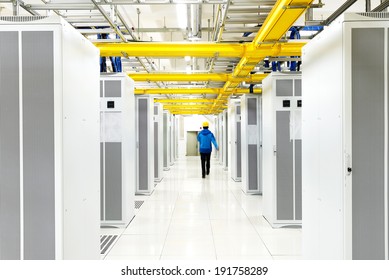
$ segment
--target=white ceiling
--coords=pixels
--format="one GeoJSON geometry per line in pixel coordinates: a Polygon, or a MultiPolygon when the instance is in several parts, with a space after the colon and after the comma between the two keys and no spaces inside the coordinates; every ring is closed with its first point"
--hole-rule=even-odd
{"type": "MultiPolygon", "coordinates": [[[[118,10],[127,25],[132,31],[137,40],[160,42],[183,41],[187,40],[188,32],[180,23],[180,16],[185,20],[185,9],[177,9],[178,5],[170,2],[176,2],[191,1],[192,3],[197,0],[132,0],[135,2],[144,4],[118,5],[118,10]],[[165,27],[165,32],[150,32],[151,30],[160,31],[165,27]],[[164,4],[150,4],[152,3],[166,3],[164,4]]],[[[225,8],[227,4],[204,4],[210,2],[214,3],[229,2],[229,9],[227,13],[230,19],[226,21],[225,28],[219,41],[238,42],[254,37],[255,33],[251,34],[248,38],[244,38],[242,30],[252,27],[258,31],[258,16],[266,17],[266,13],[253,13],[249,11],[239,14],[230,12],[230,10],[238,8],[246,8],[253,9],[258,8],[258,3],[262,3],[261,8],[266,7],[262,5],[266,0],[198,0],[204,2],[201,6],[201,28],[204,29],[199,40],[206,41],[214,41],[211,31],[217,21],[215,19],[219,9],[225,8]],[[228,33],[237,28],[241,29],[234,33],[228,33]]],[[[161,59],[151,58],[138,60],[134,58],[124,61],[125,71],[186,72],[189,66],[191,71],[206,72],[210,70],[206,58],[187,61],[183,58],[161,59]],[[146,65],[146,71],[141,64],[146,65]]],[[[76,21],[80,21],[79,25],[85,25],[99,23],[110,27],[97,9],[77,11],[70,9],[57,11],[73,24],[77,25],[76,21]]],[[[322,0],[324,7],[313,10],[313,20],[321,21],[325,19],[347,1],[331,0],[322,0]]],[[[94,7],[92,0],[22,0],[26,4],[36,5],[53,4],[65,4],[69,7],[73,7],[77,4],[83,3],[94,7]]],[[[231,72],[233,66],[238,60],[231,59],[226,61],[216,61],[212,72],[231,72]]],[[[347,11],[354,12],[361,12],[365,11],[366,0],[359,0],[347,11]]],[[[12,15],[12,4],[0,3],[0,15],[12,15]]],[[[37,10],[40,15],[50,15],[54,11],[44,10],[37,10]]],[[[373,8],[379,5],[382,0],[371,0],[371,7],[373,8]]],[[[109,5],[103,7],[108,15],[114,14],[109,5]]],[[[133,2],[129,0],[107,0],[107,3],[112,1],[126,3],[133,2]]],[[[304,16],[297,21],[296,25],[304,25],[304,16]]],[[[20,8],[20,15],[28,14],[24,9],[20,8]]],[[[120,22],[116,16],[110,16],[114,22],[120,22]]],[[[87,35],[92,39],[96,39],[96,35],[87,35]]],[[[134,40],[130,35],[126,35],[127,39],[134,40]]],[[[158,87],[162,84],[147,85],[152,86],[158,87]]],[[[313,1],[318,4],[319,0],[313,1]]],[[[269,11],[271,6],[267,5],[269,11]]]]}

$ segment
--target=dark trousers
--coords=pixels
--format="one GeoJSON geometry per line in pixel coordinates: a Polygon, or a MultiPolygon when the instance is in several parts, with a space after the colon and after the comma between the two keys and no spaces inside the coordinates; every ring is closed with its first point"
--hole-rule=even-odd
{"type": "Polygon", "coordinates": [[[210,163],[211,153],[200,153],[201,159],[202,175],[203,177],[204,175],[205,177],[206,171],[208,175],[209,174],[210,168],[210,163]]]}

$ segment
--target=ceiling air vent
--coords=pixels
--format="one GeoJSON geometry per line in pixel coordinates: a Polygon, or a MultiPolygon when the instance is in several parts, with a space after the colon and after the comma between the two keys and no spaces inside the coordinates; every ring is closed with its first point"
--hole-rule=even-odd
{"type": "Polygon", "coordinates": [[[389,18],[389,12],[364,12],[362,13],[356,13],[359,15],[367,17],[376,18],[380,18],[385,19],[389,18]]]}
{"type": "Polygon", "coordinates": [[[28,22],[40,20],[47,18],[47,16],[0,16],[0,21],[15,22],[28,22]]]}

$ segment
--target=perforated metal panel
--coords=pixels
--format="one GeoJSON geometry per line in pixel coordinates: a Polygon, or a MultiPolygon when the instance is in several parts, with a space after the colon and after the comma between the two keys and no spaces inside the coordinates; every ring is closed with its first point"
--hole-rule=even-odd
{"type": "Polygon", "coordinates": [[[300,79],[295,79],[294,81],[295,85],[294,92],[294,96],[302,96],[302,80],[300,79]]]}
{"type": "MultiPolygon", "coordinates": [[[[155,178],[159,178],[160,174],[159,173],[159,148],[158,141],[159,143],[158,136],[159,124],[158,122],[154,122],[154,161],[154,176],[155,178]]],[[[159,108],[154,107],[154,115],[155,114],[158,114],[158,109],[159,108]],[[157,112],[157,113],[155,113],[156,110],[157,112]]]]}
{"type": "Polygon", "coordinates": [[[102,235],[100,239],[100,254],[105,255],[113,245],[116,240],[118,239],[118,235],[102,235]]]}
{"type": "Polygon", "coordinates": [[[276,96],[292,96],[293,94],[293,81],[292,79],[288,80],[284,79],[286,80],[276,80],[276,96]]]}
{"type": "MultiPolygon", "coordinates": [[[[227,141],[229,141],[228,136],[228,114],[225,114],[225,135],[226,139],[225,142],[226,144],[230,142],[227,141]]],[[[229,166],[228,157],[228,149],[227,147],[223,148],[225,149],[225,166],[227,167],[229,166]]]]}
{"type": "Polygon", "coordinates": [[[105,97],[121,97],[121,81],[105,81],[105,97]]]}
{"type": "Polygon", "coordinates": [[[248,113],[247,117],[248,125],[257,125],[257,99],[255,98],[248,98],[247,101],[247,107],[248,113]]]}
{"type": "Polygon", "coordinates": [[[100,219],[103,220],[104,220],[104,214],[105,207],[104,205],[105,197],[104,186],[105,188],[104,172],[105,165],[104,167],[104,143],[101,142],[100,145],[100,219]]]}
{"type": "Polygon", "coordinates": [[[122,143],[119,142],[113,143],[106,142],[105,145],[105,220],[122,220],[122,143]]]}
{"type": "Polygon", "coordinates": [[[295,219],[297,220],[301,220],[302,218],[302,140],[295,140],[295,219]]]}
{"type": "Polygon", "coordinates": [[[249,167],[248,173],[249,177],[248,178],[248,189],[251,190],[258,190],[258,177],[259,172],[258,161],[258,150],[257,145],[248,145],[248,169],[249,167]]]}
{"type": "Polygon", "coordinates": [[[23,166],[24,188],[24,259],[55,259],[55,212],[54,197],[55,193],[54,180],[54,87],[53,32],[45,31],[23,31],[22,36],[22,50],[23,62],[22,66],[23,100],[23,140],[24,162],[23,166]]]}
{"type": "Polygon", "coordinates": [[[381,28],[352,29],[352,185],[352,226],[353,232],[352,237],[353,245],[352,254],[354,259],[384,259],[385,255],[384,193],[384,117],[385,113],[384,102],[385,89],[384,62],[383,58],[385,54],[384,33],[385,29],[381,28]]]}
{"type": "Polygon", "coordinates": [[[18,32],[0,32],[0,259],[16,260],[20,258],[20,163],[19,104],[19,73],[18,32]]]}
{"type": "Polygon", "coordinates": [[[149,178],[148,173],[148,143],[147,138],[148,140],[148,124],[149,120],[148,113],[148,99],[138,99],[138,121],[139,143],[139,162],[138,166],[139,184],[139,190],[143,190],[147,191],[149,182],[148,183],[149,178]]]}
{"type": "Polygon", "coordinates": [[[144,202],[145,201],[135,201],[135,209],[140,209],[144,202]]]}
{"type": "Polygon", "coordinates": [[[294,218],[293,211],[294,213],[293,194],[293,144],[290,140],[290,133],[289,129],[290,119],[290,111],[276,111],[276,145],[277,149],[276,154],[276,166],[277,178],[276,185],[277,215],[277,220],[290,220],[294,218]]]}
{"type": "Polygon", "coordinates": [[[167,141],[168,137],[168,128],[167,130],[168,124],[168,120],[167,115],[165,112],[163,115],[163,138],[164,142],[163,147],[163,165],[166,169],[168,166],[168,149],[167,145],[168,145],[167,141]]]}
{"type": "Polygon", "coordinates": [[[241,122],[237,122],[237,126],[236,131],[237,131],[236,140],[237,149],[236,153],[237,171],[237,176],[239,179],[242,175],[242,158],[241,139],[241,122]]]}

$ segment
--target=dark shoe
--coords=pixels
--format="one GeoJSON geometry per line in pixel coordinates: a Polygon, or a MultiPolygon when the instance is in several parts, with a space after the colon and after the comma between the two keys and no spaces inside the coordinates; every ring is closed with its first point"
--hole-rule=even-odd
{"type": "Polygon", "coordinates": [[[209,175],[210,171],[208,170],[206,174],[209,175]]]}
{"type": "Polygon", "coordinates": [[[202,175],[202,178],[205,178],[205,175],[202,175]]]}

